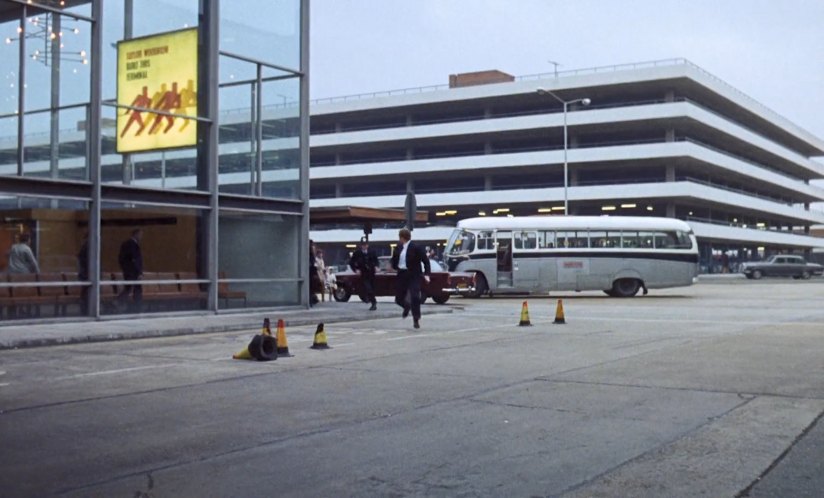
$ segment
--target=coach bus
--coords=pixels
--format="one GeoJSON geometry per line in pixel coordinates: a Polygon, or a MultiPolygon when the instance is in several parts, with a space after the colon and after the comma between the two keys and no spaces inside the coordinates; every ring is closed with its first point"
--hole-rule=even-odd
{"type": "Polygon", "coordinates": [[[642,289],[644,294],[650,289],[693,285],[698,273],[698,246],[693,232],[685,222],[676,219],[655,217],[634,217],[538,216],[534,217],[491,217],[473,218],[460,221],[447,243],[445,257],[449,271],[475,272],[475,284],[466,294],[476,298],[484,294],[533,293],[556,291],[602,290],[611,297],[632,297],[642,289]]]}

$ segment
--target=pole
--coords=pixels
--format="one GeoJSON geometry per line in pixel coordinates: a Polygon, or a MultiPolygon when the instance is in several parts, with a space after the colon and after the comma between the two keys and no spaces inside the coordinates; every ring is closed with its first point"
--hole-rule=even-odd
{"type": "Polygon", "coordinates": [[[568,103],[563,101],[563,116],[564,120],[563,124],[564,140],[564,216],[569,215],[568,202],[568,161],[567,157],[568,143],[567,114],[568,103]]]}

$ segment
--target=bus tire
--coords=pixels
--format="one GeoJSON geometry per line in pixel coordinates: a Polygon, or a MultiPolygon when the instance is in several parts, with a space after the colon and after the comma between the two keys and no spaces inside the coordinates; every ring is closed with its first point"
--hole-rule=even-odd
{"type": "Polygon", "coordinates": [[[335,290],[333,294],[334,299],[338,302],[346,302],[350,300],[351,294],[348,288],[340,284],[335,290]]]}
{"type": "Polygon", "coordinates": [[[449,300],[450,296],[447,294],[444,295],[432,296],[433,301],[438,304],[444,304],[449,300]]]}
{"type": "Polygon", "coordinates": [[[477,272],[475,279],[475,290],[472,292],[467,294],[467,297],[474,298],[479,298],[487,292],[488,288],[487,282],[483,274],[477,272]]]}
{"type": "Polygon", "coordinates": [[[617,297],[631,297],[636,295],[642,285],[639,280],[631,278],[623,278],[617,280],[613,283],[612,296],[617,297]]]}

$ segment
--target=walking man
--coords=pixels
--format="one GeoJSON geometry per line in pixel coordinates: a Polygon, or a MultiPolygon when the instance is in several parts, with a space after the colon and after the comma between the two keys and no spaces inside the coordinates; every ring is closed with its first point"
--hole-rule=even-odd
{"type": "Polygon", "coordinates": [[[354,251],[349,261],[349,265],[352,269],[360,278],[366,300],[371,303],[370,311],[376,310],[376,300],[374,287],[375,275],[378,264],[378,259],[374,250],[369,249],[368,239],[364,236],[361,240],[361,249],[354,251]]]}
{"type": "MultiPolygon", "coordinates": [[[[135,229],[132,233],[131,237],[121,244],[118,260],[125,281],[137,281],[142,279],[143,273],[143,262],[142,253],[140,245],[143,233],[141,229],[135,229]]],[[[132,303],[130,311],[139,313],[142,300],[142,285],[124,285],[124,288],[118,296],[118,301],[125,304],[128,299],[129,293],[132,293],[132,303]]]]}
{"type": "Polygon", "coordinates": [[[403,308],[403,318],[406,318],[412,311],[414,328],[420,328],[419,322],[421,314],[420,309],[421,283],[422,279],[429,283],[431,271],[429,260],[424,248],[415,244],[411,240],[411,232],[406,228],[399,230],[399,242],[392,256],[392,267],[398,272],[395,302],[403,308]]]}

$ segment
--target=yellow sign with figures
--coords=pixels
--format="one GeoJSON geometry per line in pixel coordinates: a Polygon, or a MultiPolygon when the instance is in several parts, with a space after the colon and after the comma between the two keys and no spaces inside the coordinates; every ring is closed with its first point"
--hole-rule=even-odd
{"type": "Polygon", "coordinates": [[[117,52],[117,153],[124,153],[193,146],[197,139],[197,121],[182,116],[197,117],[198,47],[198,30],[194,28],[135,39],[119,41],[117,52]],[[152,112],[147,109],[163,112],[152,112]]]}

